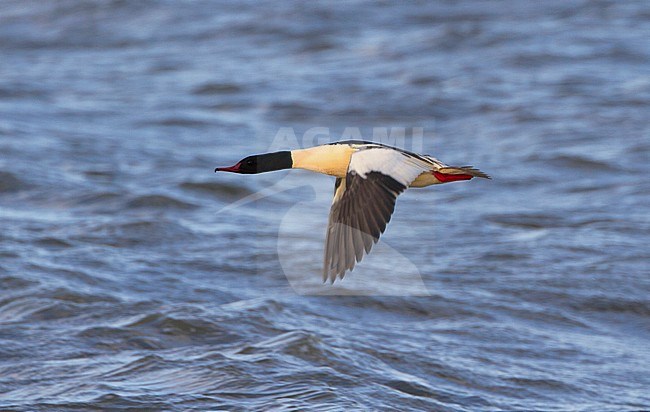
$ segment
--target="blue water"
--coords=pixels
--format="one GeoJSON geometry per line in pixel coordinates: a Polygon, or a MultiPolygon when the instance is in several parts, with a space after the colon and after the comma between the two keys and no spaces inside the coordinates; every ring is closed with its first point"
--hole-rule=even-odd
{"type": "Polygon", "coordinates": [[[441,411],[552,410],[650,410],[650,371],[650,183],[646,177],[650,152],[650,2],[581,1],[349,2],[6,1],[0,4],[0,403],[2,410],[430,410],[441,411]],[[212,174],[213,169],[282,145],[304,146],[341,139],[355,129],[368,141],[375,128],[406,128],[405,149],[420,149],[449,163],[476,165],[494,178],[408,191],[398,199],[396,213],[377,248],[341,282],[333,286],[320,284],[320,265],[333,179],[298,171],[251,176],[212,174]]]}

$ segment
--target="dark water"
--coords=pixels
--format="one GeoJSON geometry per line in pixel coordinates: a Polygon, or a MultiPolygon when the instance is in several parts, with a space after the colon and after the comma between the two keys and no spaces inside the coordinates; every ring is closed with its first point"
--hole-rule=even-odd
{"type": "Polygon", "coordinates": [[[482,2],[338,2],[4,1],[0,3],[0,403],[2,410],[160,409],[165,410],[637,410],[650,408],[649,150],[650,146],[650,3],[643,1],[482,2]],[[423,127],[423,150],[451,163],[472,164],[490,173],[494,180],[444,185],[404,194],[380,247],[337,287],[319,284],[319,267],[333,179],[301,172],[249,176],[213,175],[213,167],[231,164],[245,155],[269,150],[280,128],[293,128],[299,143],[311,127],[330,127],[328,140],[338,140],[346,128],[359,127],[367,140],[372,127],[423,127]],[[280,180],[281,189],[262,199],[225,210],[221,209],[280,180]],[[415,277],[400,285],[392,274],[408,266],[415,277]],[[297,272],[314,283],[305,286],[291,276],[297,272]]]}

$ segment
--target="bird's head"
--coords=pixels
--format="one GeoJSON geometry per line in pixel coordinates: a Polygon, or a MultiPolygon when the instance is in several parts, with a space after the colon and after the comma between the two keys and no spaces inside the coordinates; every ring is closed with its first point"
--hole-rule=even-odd
{"type": "Polygon", "coordinates": [[[214,172],[223,171],[244,174],[254,174],[291,168],[293,164],[291,154],[289,151],[278,152],[258,155],[251,155],[241,160],[231,167],[217,167],[214,172]]]}

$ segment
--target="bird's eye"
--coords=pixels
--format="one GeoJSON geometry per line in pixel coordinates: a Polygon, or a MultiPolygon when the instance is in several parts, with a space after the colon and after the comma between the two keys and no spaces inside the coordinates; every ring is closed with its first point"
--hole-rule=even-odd
{"type": "Polygon", "coordinates": [[[253,160],[249,160],[251,159],[247,160],[246,164],[249,166],[252,166],[253,164],[253,160]]]}

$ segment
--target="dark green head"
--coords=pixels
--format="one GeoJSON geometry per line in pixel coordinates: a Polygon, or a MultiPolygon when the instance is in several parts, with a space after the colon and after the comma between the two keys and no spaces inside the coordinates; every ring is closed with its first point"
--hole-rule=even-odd
{"type": "Polygon", "coordinates": [[[243,159],[233,166],[229,167],[216,168],[215,172],[220,171],[224,171],[243,174],[254,174],[292,168],[293,164],[290,150],[279,152],[249,156],[243,159]]]}

